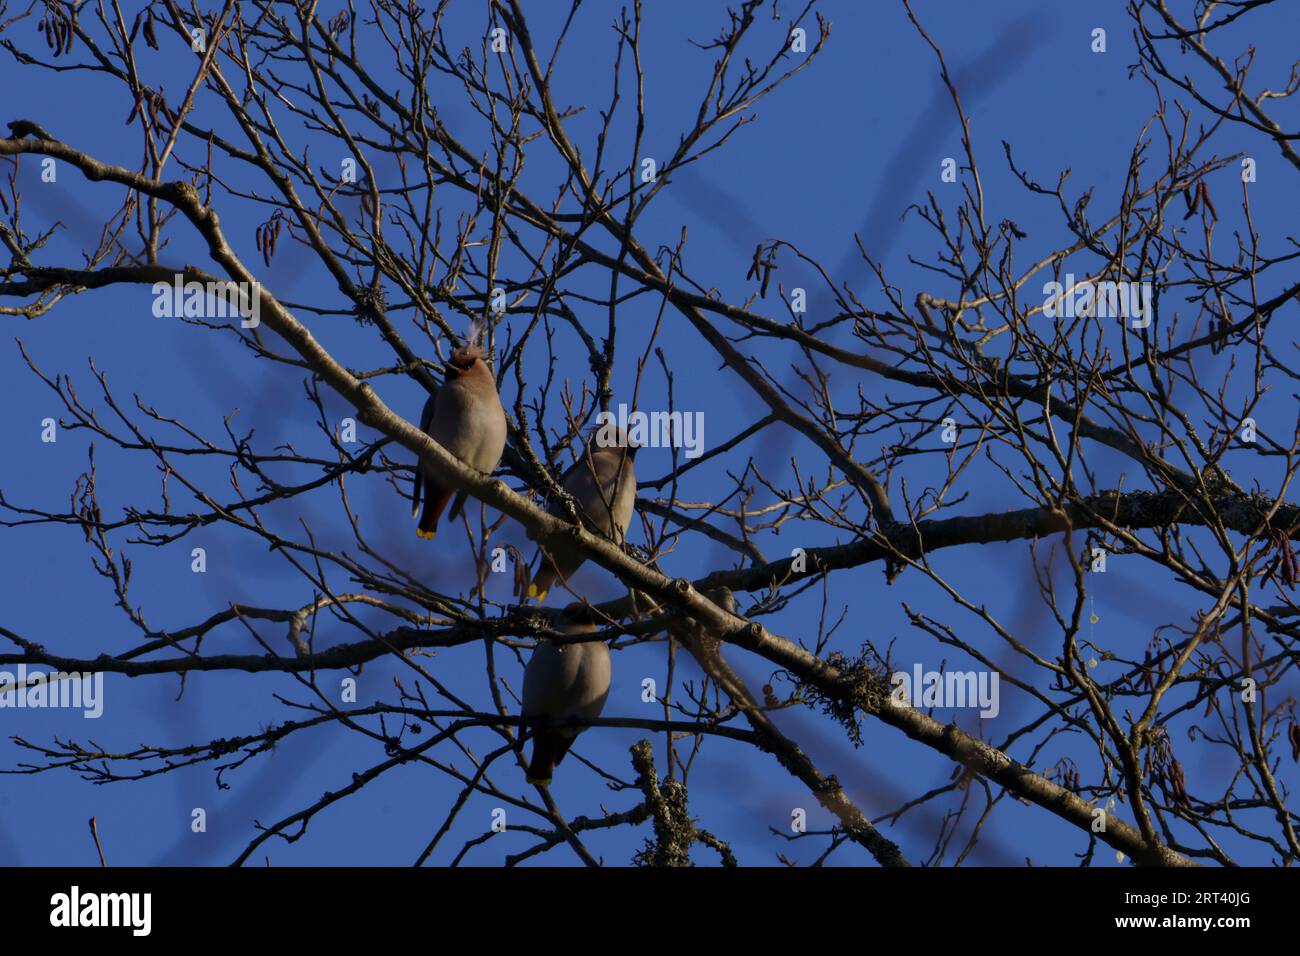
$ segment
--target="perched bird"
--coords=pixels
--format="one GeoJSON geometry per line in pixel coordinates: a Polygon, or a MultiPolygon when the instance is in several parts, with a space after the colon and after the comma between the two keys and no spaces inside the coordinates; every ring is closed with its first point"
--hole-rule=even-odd
{"type": "MultiPolygon", "coordinates": [[[[583,728],[563,725],[572,718],[591,719],[601,715],[611,683],[611,656],[609,648],[604,641],[558,644],[542,639],[533,651],[525,670],[523,689],[522,715],[527,718],[546,718],[551,724],[533,729],[533,754],[527,770],[527,782],[534,784],[549,784],[555,769],[583,728]]],[[[561,634],[593,634],[596,629],[592,624],[563,625],[558,629],[561,634]]]]}
{"type": "MultiPolygon", "coordinates": [[[[638,448],[628,442],[626,434],[619,430],[615,441],[604,445],[598,438],[599,430],[587,444],[583,454],[561,479],[562,489],[574,497],[582,522],[588,529],[619,544],[623,542],[635,506],[636,486],[633,459],[638,448]]],[[[528,588],[527,597],[543,602],[557,579],[562,585],[585,562],[585,556],[575,544],[560,538],[540,547],[541,563],[528,588]]],[[[548,507],[549,514],[568,519],[567,511],[558,500],[548,507]]]]}
{"type": "MultiPolygon", "coordinates": [[[[506,419],[493,374],[483,360],[483,350],[475,343],[451,352],[444,383],[426,402],[421,418],[420,428],[448,451],[466,464],[490,474],[500,462],[506,438],[506,419]]],[[[422,491],[424,500],[424,509],[418,524],[417,533],[422,538],[430,539],[435,536],[439,519],[453,492],[443,488],[417,463],[412,515],[419,513],[422,491]]],[[[456,519],[468,494],[461,491],[452,505],[448,518],[456,519]]]]}
{"type": "Polygon", "coordinates": [[[51,141],[54,139],[38,124],[29,120],[17,120],[7,124],[13,139],[20,139],[29,135],[41,140],[51,141]]]}

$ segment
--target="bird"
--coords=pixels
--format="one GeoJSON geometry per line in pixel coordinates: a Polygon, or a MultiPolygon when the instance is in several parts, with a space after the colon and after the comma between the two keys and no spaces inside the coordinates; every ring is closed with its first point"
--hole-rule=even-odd
{"type": "MultiPolygon", "coordinates": [[[[533,750],[526,776],[530,784],[550,784],[555,769],[584,727],[564,726],[571,718],[592,719],[601,716],[609,691],[612,669],[610,649],[604,640],[557,644],[548,639],[540,639],[525,668],[521,715],[526,718],[544,718],[548,723],[532,730],[533,750]]],[[[557,627],[558,633],[570,635],[595,633],[594,624],[570,624],[557,627]]]]}
{"type": "Polygon", "coordinates": [[[20,119],[7,124],[13,139],[19,139],[29,136],[42,140],[51,141],[55,139],[38,124],[32,121],[20,119]]]}
{"type": "MultiPolygon", "coordinates": [[[[494,471],[501,460],[507,433],[506,419],[493,374],[484,361],[482,348],[471,339],[471,343],[452,352],[447,365],[445,382],[426,401],[420,421],[420,428],[440,445],[467,465],[486,473],[494,471]]],[[[423,492],[424,509],[417,526],[417,536],[427,540],[435,537],[439,519],[453,492],[440,486],[421,463],[417,463],[412,512],[413,518],[419,511],[423,492]]],[[[459,515],[468,493],[461,490],[447,515],[453,520],[459,515]]]]}
{"type": "MultiPolygon", "coordinates": [[[[598,431],[587,444],[581,457],[561,478],[561,488],[573,497],[584,525],[590,530],[619,544],[623,542],[635,506],[636,484],[633,462],[638,446],[629,442],[625,432],[619,430],[614,440],[606,443],[602,439],[603,431],[598,431]]],[[[575,543],[558,537],[539,549],[541,556],[539,567],[527,589],[527,597],[542,603],[557,579],[562,585],[586,561],[585,555],[575,543]]],[[[567,520],[568,514],[561,501],[555,501],[547,508],[550,514],[567,520]]]]}

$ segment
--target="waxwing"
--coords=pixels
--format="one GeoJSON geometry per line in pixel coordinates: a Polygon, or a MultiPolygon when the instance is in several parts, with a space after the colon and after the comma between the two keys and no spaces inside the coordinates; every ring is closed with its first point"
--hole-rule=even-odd
{"type": "MultiPolygon", "coordinates": [[[[601,715],[609,691],[611,680],[611,655],[608,645],[602,641],[557,644],[542,638],[534,649],[525,670],[523,689],[522,716],[545,719],[550,723],[532,730],[533,750],[527,773],[528,783],[549,784],[556,766],[563,758],[583,728],[565,725],[571,718],[592,719],[601,715]]],[[[563,625],[556,629],[563,634],[589,634],[597,631],[593,624],[563,625]]]]}
{"type": "MultiPolygon", "coordinates": [[[[561,487],[574,498],[584,524],[590,531],[604,536],[621,546],[634,510],[637,483],[632,462],[638,447],[629,443],[625,434],[619,431],[612,441],[603,442],[603,431],[598,431],[588,443],[583,454],[561,479],[561,487]]],[[[562,584],[585,562],[585,555],[573,544],[563,539],[554,539],[540,549],[540,564],[526,595],[541,603],[557,580],[562,584]]],[[[549,513],[567,520],[568,514],[562,503],[557,501],[548,506],[549,513]]]]}
{"type": "MultiPolygon", "coordinates": [[[[485,473],[494,471],[501,459],[506,437],[506,419],[492,372],[483,360],[483,351],[478,345],[472,344],[452,351],[446,371],[446,381],[426,401],[420,424],[423,431],[464,463],[485,473]]],[[[444,489],[417,463],[412,515],[419,513],[422,492],[425,506],[416,531],[420,537],[430,539],[435,536],[440,516],[452,496],[452,491],[444,489]]],[[[448,518],[456,519],[468,494],[461,491],[452,505],[448,518]]]]}

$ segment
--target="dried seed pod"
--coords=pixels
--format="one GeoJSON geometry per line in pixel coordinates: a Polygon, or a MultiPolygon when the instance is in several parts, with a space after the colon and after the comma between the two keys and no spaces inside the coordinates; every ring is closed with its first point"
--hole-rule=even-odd
{"type": "Polygon", "coordinates": [[[1171,768],[1169,777],[1175,800],[1184,807],[1190,809],[1190,800],[1186,790],[1184,773],[1179,762],[1171,756],[1171,768]]]}
{"type": "Polygon", "coordinates": [[[1200,184],[1200,190],[1202,198],[1207,209],[1210,213],[1213,219],[1217,222],[1217,212],[1211,200],[1206,182],[1203,179],[1200,184]]]}
{"type": "Polygon", "coordinates": [[[146,9],[143,27],[143,35],[148,46],[155,51],[159,49],[159,46],[154,26],[154,16],[152,11],[152,7],[146,9]]]}

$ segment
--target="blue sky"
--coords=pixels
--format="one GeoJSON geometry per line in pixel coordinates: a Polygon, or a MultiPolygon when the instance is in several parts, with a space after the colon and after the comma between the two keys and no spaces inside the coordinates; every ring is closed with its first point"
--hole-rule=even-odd
{"type": "MultiPolygon", "coordinates": [[[[832,0],[819,7],[834,26],[825,55],[765,101],[727,146],[674,177],[637,227],[644,246],[674,245],[688,227],[687,267],[737,303],[750,293],[743,276],[757,241],[786,238],[876,305],[883,299],[852,243],[855,231],[911,302],[918,290],[955,294],[907,261],[933,254],[933,235],[904,209],[931,190],[951,209],[959,198],[938,176],[943,157],[961,156],[960,131],[931,54],[896,2],[832,0]]],[[[1123,1],[1007,0],[977,4],[920,0],[914,9],[944,51],[969,114],[991,216],[1012,219],[1030,235],[1017,254],[1024,264],[1053,248],[1063,233],[1051,202],[1027,196],[1005,167],[1001,141],[1011,143],[1017,162],[1047,184],[1069,167],[1070,196],[1095,186],[1092,210],[1114,208],[1133,147],[1154,107],[1149,87],[1128,75],[1136,56],[1123,1]],[[1089,51],[1093,28],[1107,29],[1108,52],[1089,51]]],[[[230,338],[151,316],[146,289],[121,287],[82,294],[33,322],[4,317],[0,375],[8,412],[0,418],[0,490],[12,504],[62,509],[87,459],[87,433],[65,430],[54,445],[40,442],[40,420],[64,409],[24,364],[15,337],[46,375],[69,374],[83,400],[107,412],[86,360],[106,374],[118,400],[140,399],[218,439],[227,414],[265,449],[282,442],[326,454],[298,375],[252,358],[230,338]]],[[[226,864],[253,838],[254,823],[280,820],[384,757],[374,742],[333,727],[298,735],[228,776],[221,790],[207,767],[100,787],[65,772],[0,777],[0,864],[92,864],[96,858],[84,821],[96,815],[110,864],[226,864]],[[207,833],[190,832],[193,808],[207,810],[207,833]]],[[[111,750],[240,735],[294,715],[272,696],[306,699],[301,686],[286,676],[221,672],[191,678],[183,693],[176,678],[106,678],[106,715],[94,723],[65,713],[0,711],[0,768],[31,759],[7,738],[93,740],[111,750]]],[[[0,529],[0,623],[60,653],[81,658],[120,651],[139,643],[75,527],[0,529]]],[[[115,541],[134,563],[132,596],[154,628],[183,628],[235,601],[290,608],[311,599],[310,585],[260,542],[212,528],[162,550],[115,541]],[[191,574],[189,548],[205,547],[208,573],[191,574]]],[[[458,789],[425,767],[403,766],[315,818],[303,840],[263,845],[274,865],[410,864],[435,831],[458,789]]],[[[731,843],[743,864],[775,864],[777,851],[808,863],[825,843],[775,840],[794,807],[807,808],[810,830],[828,827],[831,818],[771,757],[712,739],[691,775],[690,802],[701,825],[731,843]]],[[[865,724],[861,749],[812,711],[786,711],[778,722],[873,817],[948,781],[954,765],[877,722],[865,724]]],[[[140,149],[125,90],[87,77],[19,68],[7,52],[0,60],[0,87],[24,91],[2,118],[26,117],[103,159],[134,167],[140,149]]],[[[687,41],[714,36],[725,17],[722,3],[648,3],[643,33],[649,152],[670,153],[706,82],[711,59],[687,41]]],[[[852,655],[865,640],[936,669],[951,653],[907,625],[904,601],[989,639],[916,573],[888,587],[878,565],[835,575],[828,588],[831,617],[846,612],[832,645],[852,655]]],[[[1030,590],[1026,545],[1016,543],[936,554],[935,567],[1015,627],[1029,646],[1048,651],[1058,636],[1030,590]]],[[[721,442],[762,414],[759,400],[717,362],[683,318],[669,311],[665,319],[676,407],[706,411],[706,443],[721,442]]],[[[1139,657],[1155,626],[1192,617],[1186,594],[1150,569],[1114,569],[1093,588],[1100,629],[1116,647],[1139,657]]],[[[405,503],[377,478],[351,485],[352,505],[387,555],[426,579],[464,588],[464,541],[418,542],[405,503]]],[[[613,53],[615,4],[583,5],[556,73],[557,98],[590,107],[569,129],[589,151],[613,53]]],[[[1046,812],[1004,798],[970,858],[972,864],[1074,864],[1087,840],[1046,812]]],[[[62,168],[56,185],[39,183],[36,163],[24,162],[20,180],[32,224],[61,219],[68,228],[41,253],[47,263],[70,261],[121,196],[62,168]]],[[[1277,152],[1250,141],[1260,169],[1252,197],[1256,229],[1269,238],[1294,227],[1294,184],[1277,152]]],[[[123,502],[155,501],[159,475],[148,457],[117,452],[97,442],[101,506],[117,515],[123,502]]],[[[663,675],[663,645],[643,645],[617,653],[607,716],[659,716],[639,700],[642,677],[663,675]]],[[[331,281],[287,243],[262,280],[283,300],[341,306],[331,281]]],[[[572,760],[559,771],[552,793],[569,816],[627,809],[633,801],[572,760]]],[[[1267,14],[1273,30],[1248,39],[1259,48],[1259,81],[1283,87],[1300,27],[1300,7],[1285,4],[1267,14]]],[[[386,361],[378,336],[339,317],[308,317],[312,333],[358,368],[386,361]]],[[[420,661],[459,693],[487,708],[482,649],[470,644],[420,661]]],[[[617,394],[627,396],[659,303],[643,296],[622,309],[617,394]]],[[[349,531],[329,490],[267,513],[284,530],[306,519],[323,540],[347,544],[349,531]]],[[[817,462],[808,443],[770,429],[727,460],[739,468],[749,455],[786,481],[791,455],[817,462]]],[[[914,862],[926,858],[947,802],[928,806],[883,829],[914,862]]],[[[627,750],[644,731],[601,729],[584,734],[575,749],[600,765],[630,777],[627,750]]],[[[475,795],[431,863],[445,863],[489,826],[494,801],[475,795]]],[[[734,557],[693,540],[663,561],[670,573],[694,577],[734,557]]],[[[972,481],[960,514],[1024,506],[1004,482],[972,481]]],[[[782,635],[811,638],[821,611],[814,591],[769,622],[782,635]]],[[[392,698],[392,678],[411,674],[396,661],[378,660],[359,676],[360,702],[392,698]]],[[[770,558],[835,539],[795,522],[759,542],[770,558]]],[[[591,843],[610,864],[627,864],[649,830],[622,828],[591,843]]],[[[221,216],[249,263],[259,215],[240,203],[221,216]]],[[[1036,709],[1009,689],[985,739],[998,740],[1036,709]]],[[[390,406],[416,419],[423,398],[416,383],[388,378],[379,390],[390,406]]],[[[461,3],[447,23],[459,46],[479,43],[484,24],[475,4],[461,3]]],[[[493,865],[531,842],[508,832],[469,852],[465,862],[493,865]]],[[[482,145],[473,118],[445,86],[441,117],[452,131],[482,145]]],[[[577,384],[590,373],[575,339],[557,336],[561,372],[577,384]]],[[[207,653],[255,651],[245,631],[228,627],[205,643],[207,653]]],[[[590,565],[579,577],[593,599],[619,594],[612,576],[590,565]]],[[[835,369],[835,394],[885,389],[868,375],[835,369]]],[[[686,479],[680,495],[690,501],[717,491],[718,470],[686,479]]],[[[636,461],[642,478],[658,478],[671,467],[666,452],[647,449],[636,461]]],[[[178,222],[170,256],[198,263],[204,253],[178,222]]],[[[545,49],[560,23],[530,4],[532,30],[545,49]]],[[[553,184],[556,163],[540,142],[528,176],[553,184]]],[[[640,397],[644,408],[667,402],[663,376],[649,373],[640,397]]],[[[158,55],[155,72],[177,96],[190,78],[158,55]]],[[[1193,784],[1231,771],[1215,758],[1187,767],[1193,784]]],[[[771,668],[736,651],[732,663],[758,685],[771,668]]],[[[776,277],[787,288],[817,282],[788,259],[776,277]]],[[[768,350],[771,374],[794,387],[787,354],[768,350]]],[[[230,497],[220,469],[195,463],[193,473],[230,497]]],[[[864,852],[848,846],[831,857],[831,864],[869,864],[864,852]]],[[[1044,753],[1087,759],[1074,743],[1058,737],[1044,753]]],[[[524,794],[523,775],[500,764],[497,782],[524,794]]],[[[1126,464],[1093,450],[1093,463],[1114,478],[1126,464]]],[[[356,638],[337,623],[317,635],[325,644],[356,638]]],[[[502,652],[497,663],[518,688],[521,668],[502,652]]],[[[34,22],[13,27],[25,48],[37,42],[34,22]]],[[[1234,845],[1243,862],[1267,862],[1266,852],[1234,845]]],[[[325,411],[337,421],[350,409],[326,395],[325,411]]],[[[493,599],[508,600],[505,575],[488,586],[493,599]]],[[[466,738],[484,751],[496,745],[486,730],[466,738]]],[[[593,308],[588,329],[602,334],[606,313],[593,308]]],[[[501,538],[533,553],[516,527],[501,538]]],[[[1220,154],[1246,143],[1228,130],[1220,154]]],[[[563,847],[540,861],[574,863],[563,847]]],[[[1227,196],[1235,171],[1216,174],[1227,196]]],[[[505,382],[502,399],[512,408],[515,383],[505,382]]],[[[1245,45],[1240,30],[1218,41],[1245,45]]],[[[814,290],[813,313],[830,302],[814,290]]]]}

